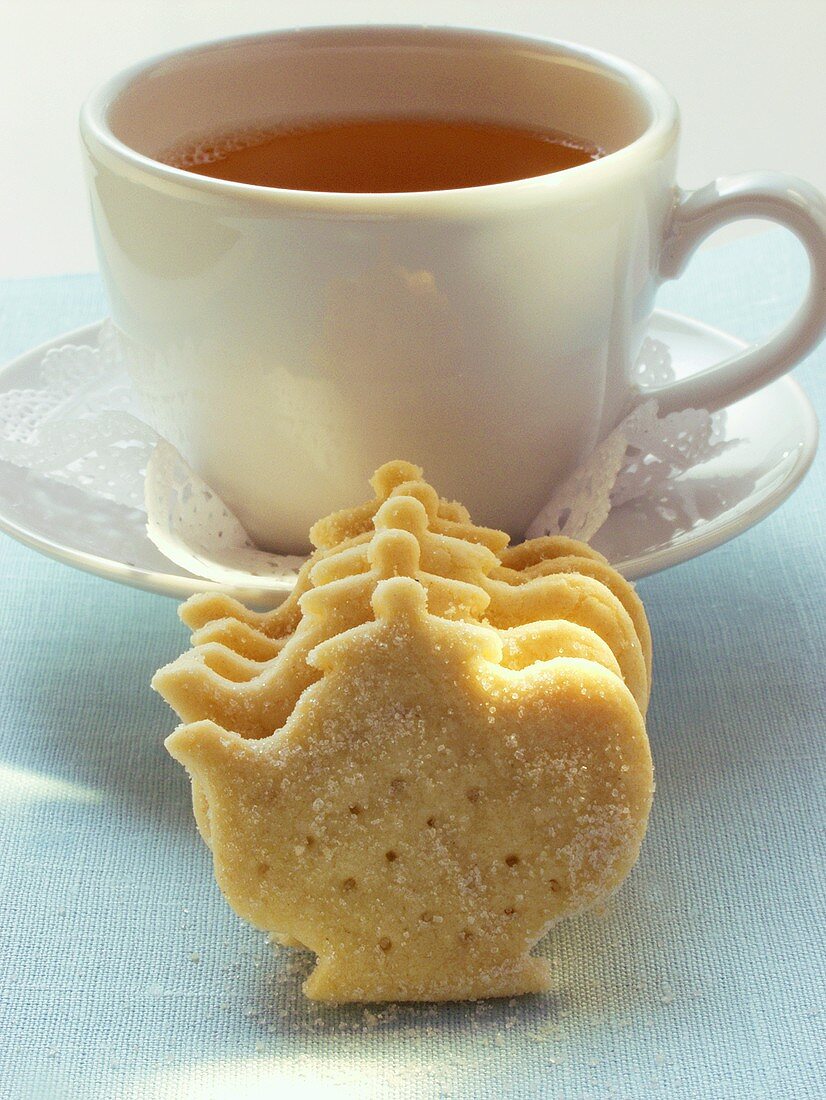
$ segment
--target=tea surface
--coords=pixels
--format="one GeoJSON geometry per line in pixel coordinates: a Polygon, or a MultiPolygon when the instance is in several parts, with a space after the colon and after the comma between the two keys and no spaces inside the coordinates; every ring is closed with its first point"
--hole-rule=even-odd
{"type": "Polygon", "coordinates": [[[481,122],[407,118],[361,118],[304,125],[300,128],[259,130],[226,134],[188,146],[165,158],[168,163],[202,175],[261,186],[309,191],[374,193],[430,191],[482,186],[533,177],[581,165],[602,155],[593,143],[555,131],[537,131],[481,122]]]}

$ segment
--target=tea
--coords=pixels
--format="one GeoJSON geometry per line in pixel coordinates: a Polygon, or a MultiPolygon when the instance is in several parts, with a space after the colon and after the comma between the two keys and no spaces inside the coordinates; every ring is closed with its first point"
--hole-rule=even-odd
{"type": "Polygon", "coordinates": [[[484,122],[422,118],[359,118],[305,124],[296,128],[271,128],[225,134],[183,148],[164,158],[165,162],[201,175],[260,186],[322,192],[391,193],[444,190],[480,186],[533,177],[578,166],[601,156],[604,152],[586,140],[556,131],[527,129],[484,122]]]}

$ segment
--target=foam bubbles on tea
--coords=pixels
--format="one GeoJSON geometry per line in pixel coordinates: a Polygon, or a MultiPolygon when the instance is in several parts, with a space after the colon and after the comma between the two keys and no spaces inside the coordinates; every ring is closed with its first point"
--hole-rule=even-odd
{"type": "Polygon", "coordinates": [[[268,140],[273,131],[258,129],[238,131],[195,141],[174,150],[161,158],[163,162],[189,171],[198,172],[203,168],[223,160],[232,154],[247,148],[260,145],[268,140]]]}
{"type": "Polygon", "coordinates": [[[603,151],[587,140],[557,131],[528,129],[483,122],[421,118],[359,118],[307,123],[295,128],[266,127],[224,133],[183,146],[162,158],[164,162],[204,176],[267,187],[323,192],[394,193],[443,190],[495,184],[557,172],[586,163],[603,155],[603,151]]]}

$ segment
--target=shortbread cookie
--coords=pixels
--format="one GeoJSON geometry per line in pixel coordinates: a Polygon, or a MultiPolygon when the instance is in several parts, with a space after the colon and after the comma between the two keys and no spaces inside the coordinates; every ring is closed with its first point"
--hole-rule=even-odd
{"type": "MultiPolygon", "coordinates": [[[[415,536],[419,544],[416,573],[429,592],[431,608],[448,617],[480,620],[486,613],[491,624],[502,627],[503,664],[514,667],[514,638],[532,638],[531,660],[547,660],[554,656],[585,657],[621,674],[631,686],[641,708],[647,704],[648,682],[643,683],[633,632],[608,590],[592,589],[588,599],[575,598],[577,587],[537,592],[536,585],[516,601],[501,598],[501,586],[486,580],[506,573],[509,584],[523,584],[555,561],[569,564],[570,558],[547,559],[553,554],[583,546],[568,539],[540,539],[504,556],[520,569],[503,568],[489,546],[498,544],[487,529],[477,528],[457,509],[453,519],[438,519],[446,503],[422,480],[400,481],[417,470],[402,464],[389,464],[376,474],[377,494],[386,497],[378,511],[365,507],[381,531],[394,526],[415,536]],[[428,529],[435,522],[456,535],[439,534],[428,529]],[[484,584],[500,594],[491,606],[484,584]],[[619,666],[606,641],[622,656],[619,666]]],[[[255,613],[227,596],[209,594],[189,600],[183,617],[193,623],[214,614],[231,615],[203,624],[193,635],[194,649],[158,673],[153,683],[185,722],[208,718],[246,737],[266,737],[286,722],[302,691],[319,676],[306,657],[316,644],[368,620],[372,615],[370,599],[381,574],[370,570],[371,541],[367,532],[356,533],[352,519],[341,530],[349,536],[338,548],[320,548],[299,575],[296,593],[311,594],[314,587],[348,579],[317,605],[325,610],[334,604],[337,612],[322,620],[312,614],[313,599],[296,596],[274,612],[255,613]],[[302,603],[311,613],[299,631],[302,603]]],[[[194,817],[206,842],[210,843],[206,795],[196,782],[192,789],[194,817]]],[[[610,582],[613,572],[594,554],[594,569],[610,582]]],[[[592,571],[585,558],[578,556],[582,571],[592,571]]],[[[615,588],[628,583],[614,574],[615,588]]],[[[642,612],[640,635],[648,629],[642,612]]],[[[390,572],[398,572],[402,565],[396,561],[390,572]]]]}
{"type": "Polygon", "coordinates": [[[337,512],[318,521],[310,530],[310,541],[319,549],[330,549],[340,546],[342,542],[371,530],[376,512],[391,494],[415,496],[428,506],[432,529],[437,532],[462,537],[455,529],[472,526],[474,534],[469,541],[479,541],[496,551],[507,545],[508,536],[501,531],[473,526],[466,508],[457,502],[450,502],[438,497],[434,489],[422,480],[423,470],[419,467],[401,460],[383,464],[369,481],[376,494],[373,500],[357,507],[337,512]]]}
{"type": "MultiPolygon", "coordinates": [[[[426,505],[431,526],[435,531],[485,545],[496,551],[507,545],[508,537],[505,533],[471,524],[469,514],[461,504],[440,499],[434,489],[422,480],[422,468],[403,461],[395,461],[385,464],[376,471],[370,482],[376,494],[374,499],[354,508],[342,510],[318,521],[311,530],[311,540],[316,549],[299,572],[293,589],[285,601],[272,611],[254,612],[226,594],[213,592],[196,594],[185,602],[180,609],[181,619],[195,632],[216,621],[236,619],[271,639],[279,639],[293,632],[300,618],[300,598],[310,587],[310,573],[317,564],[331,553],[339,553],[348,546],[366,543],[372,536],[374,515],[391,494],[414,496],[426,505]]],[[[363,572],[367,567],[365,555],[359,559],[363,572]]],[[[247,634],[247,643],[255,645],[247,634]]],[[[208,640],[221,640],[213,636],[208,640]]]]}
{"type": "MultiPolygon", "coordinates": [[[[180,614],[195,630],[192,641],[195,648],[215,641],[254,661],[267,661],[277,656],[300,619],[300,597],[312,587],[369,570],[368,547],[371,534],[364,525],[371,523],[379,507],[392,496],[412,496],[424,506],[431,532],[482,544],[496,551],[499,559],[483,571],[492,579],[518,584],[547,573],[576,572],[604,583],[629,614],[640,644],[647,680],[645,691],[638,690],[633,667],[629,671],[637,698],[644,707],[650,687],[651,661],[650,632],[642,605],[632,588],[593,548],[564,536],[540,537],[514,547],[506,547],[507,535],[473,525],[465,509],[440,499],[434,489],[421,479],[421,470],[409,463],[393,462],[381,467],[371,480],[376,494],[375,500],[320,520],[313,530],[319,547],[299,576],[295,591],[285,605],[266,613],[254,613],[229,597],[216,594],[199,595],[187,601],[180,614]],[[335,545],[334,538],[344,539],[335,545]]],[[[438,547],[430,557],[426,549],[422,568],[437,575],[456,575],[449,560],[438,547]]],[[[632,653],[625,663],[636,664],[632,653]]]]}
{"type": "Polygon", "coordinates": [[[501,664],[506,668],[520,670],[539,661],[547,661],[560,657],[575,657],[595,662],[621,678],[621,670],[614,654],[606,642],[591,630],[564,620],[535,622],[497,632],[502,646],[501,664]]]}
{"type": "MultiPolygon", "coordinates": [[[[503,647],[503,665],[512,668],[522,668],[533,661],[565,656],[580,657],[595,661],[618,675],[622,675],[619,664],[607,643],[591,630],[564,620],[534,622],[499,632],[503,647]]],[[[203,664],[228,681],[239,683],[251,681],[273,666],[274,662],[252,660],[223,644],[208,642],[198,646],[198,657],[203,664]]]]}
{"type": "MultiPolygon", "coordinates": [[[[237,912],[260,928],[289,936],[317,953],[319,963],[304,987],[308,997],[326,1001],[437,1000],[506,996],[549,988],[548,965],[528,952],[555,920],[603,901],[632,868],[645,830],[652,792],[651,760],[640,711],[620,677],[590,659],[556,658],[515,670],[502,667],[501,637],[494,629],[427,613],[425,587],[410,575],[380,580],[373,595],[374,620],[317,645],[308,658],[323,676],[303,693],[285,727],[269,739],[248,740],[209,721],[181,727],[166,741],[169,750],[207,790],[215,872],[222,890],[237,912]]],[[[399,532],[384,532],[378,556],[398,551],[399,532]]],[[[317,601],[336,597],[331,584],[312,593],[317,601]]]]}
{"type": "MultiPolygon", "coordinates": [[[[406,462],[391,462],[378,469],[371,480],[376,498],[358,507],[333,514],[315,525],[312,532],[319,548],[300,572],[295,589],[286,602],[271,612],[255,613],[226,595],[209,593],[193,597],[182,607],[181,616],[194,630],[193,647],[200,648],[213,641],[226,646],[243,657],[262,662],[276,658],[300,620],[300,599],[309,588],[369,570],[368,551],[372,523],[379,508],[393,496],[415,497],[425,509],[428,529],[433,533],[481,544],[498,553],[483,570],[491,579],[519,585],[538,575],[572,571],[602,582],[626,609],[640,643],[647,681],[644,692],[638,684],[633,651],[622,659],[638,702],[644,707],[650,690],[651,660],[651,638],[644,610],[632,587],[593,548],[563,536],[547,536],[508,548],[505,533],[475,526],[462,506],[444,501],[421,477],[421,469],[406,462]]],[[[457,576],[449,555],[432,543],[424,550],[423,569],[436,575],[457,576]]],[[[210,650],[201,655],[211,667],[231,669],[218,653],[212,665],[210,650]]],[[[251,679],[255,670],[249,666],[245,675],[239,664],[239,672],[226,671],[227,679],[251,679]]],[[[467,580],[476,582],[475,566],[467,580]]]]}
{"type": "Polygon", "coordinates": [[[641,644],[629,614],[614,594],[601,582],[577,572],[555,575],[539,576],[517,585],[489,578],[482,581],[482,586],[490,597],[486,616],[491,625],[503,629],[543,620],[563,619],[592,630],[608,643],[617,659],[624,679],[642,712],[646,711],[650,689],[649,679],[641,644]]]}
{"type": "Polygon", "coordinates": [[[605,898],[634,862],[646,823],[652,787],[651,765],[642,717],[649,690],[648,625],[635,593],[593,550],[566,538],[546,538],[508,549],[504,533],[474,526],[464,507],[441,500],[414,465],[388,462],[373,478],[376,500],[321,521],[312,532],[319,546],[299,576],[295,594],[274,612],[253,613],[227,596],[197,596],[184,607],[195,648],[157,674],[154,684],[187,722],[167,743],[190,771],[196,823],[212,851],[220,884],[234,908],[285,945],[315,949],[320,963],[307,982],[308,996],[324,1000],[445,999],[502,996],[547,988],[547,968],[528,952],[551,922],[605,898]]]}
{"type": "Polygon", "coordinates": [[[489,600],[484,591],[464,578],[482,579],[497,558],[484,546],[428,532],[425,508],[413,497],[394,497],[386,500],[375,516],[377,534],[368,546],[368,560],[374,564],[368,572],[348,575],[305,593],[301,600],[303,615],[295,632],[272,660],[261,663],[259,674],[246,678],[250,663],[225,647],[212,643],[192,649],[154,675],[153,685],[186,723],[208,718],[247,737],[266,737],[285,723],[302,691],[318,677],[318,672],[307,660],[308,653],[322,641],[368,620],[372,615],[371,598],[377,583],[385,576],[414,573],[426,587],[434,612],[449,617],[480,619],[489,600]],[[440,576],[419,569],[421,557],[448,563],[452,575],[440,576]],[[381,541],[380,536],[394,530],[398,538],[381,541]]]}
{"type": "Polygon", "coordinates": [[[548,988],[548,969],[527,954],[551,922],[603,900],[634,863],[647,820],[653,782],[648,746],[638,708],[617,676],[590,661],[568,658],[536,663],[518,672],[500,668],[500,642],[496,631],[427,614],[424,588],[409,576],[378,584],[374,598],[376,620],[325,642],[310,655],[324,677],[304,694],[284,730],[274,737],[252,742],[208,722],[180,728],[166,746],[207,787],[214,862],[220,886],[237,912],[265,930],[286,933],[316,952],[320,963],[306,984],[308,996],[322,1000],[437,1000],[505,996],[548,988]]]}
{"type": "MultiPolygon", "coordinates": [[[[216,643],[197,646],[155,675],[153,685],[186,723],[207,718],[246,737],[266,737],[285,723],[302,691],[318,677],[306,656],[320,642],[371,618],[371,595],[382,575],[373,568],[364,573],[351,571],[351,557],[372,561],[376,542],[357,545],[347,544],[341,552],[315,564],[309,575],[314,583],[320,569],[328,592],[321,602],[327,616],[322,619],[312,613],[320,587],[307,591],[300,601],[305,617],[274,658],[256,665],[216,643]],[[340,558],[349,559],[342,577],[335,567],[340,558]]],[[[378,532],[391,529],[409,533],[416,544],[415,574],[428,590],[432,611],[450,618],[481,618],[484,613],[492,626],[505,629],[541,620],[563,619],[592,630],[612,648],[625,680],[643,712],[648,702],[648,681],[640,646],[628,613],[606,587],[595,580],[580,576],[538,578],[518,587],[486,577],[499,560],[486,546],[428,530],[432,517],[417,497],[389,496],[374,516],[378,532]]],[[[404,574],[409,563],[405,561],[391,569],[404,574]]],[[[409,545],[404,554],[415,553],[409,545]]]]}
{"type": "Polygon", "coordinates": [[[570,554],[549,558],[521,571],[518,575],[522,584],[534,577],[565,573],[575,573],[593,578],[606,586],[620,602],[628,613],[640,642],[648,676],[650,681],[653,657],[651,633],[643,605],[633,586],[606,562],[595,558],[586,557],[577,551],[570,554]]]}
{"type": "Polygon", "coordinates": [[[224,617],[212,620],[193,632],[191,639],[192,645],[196,647],[210,643],[218,643],[226,646],[241,656],[257,662],[269,661],[280,653],[291,634],[275,638],[271,638],[260,630],[236,618],[224,617]]]}
{"type": "MultiPolygon", "coordinates": [[[[455,573],[478,579],[497,559],[486,547],[445,536],[429,536],[427,511],[417,498],[395,497],[386,501],[373,518],[379,535],[369,546],[368,563],[377,563],[366,573],[353,573],[347,568],[340,580],[327,582],[322,600],[310,589],[300,601],[305,614],[295,632],[284,640],[273,659],[256,662],[239,654],[229,646],[211,641],[197,646],[158,672],[151,683],[185,722],[207,718],[248,738],[266,737],[285,723],[303,690],[318,678],[318,670],[307,661],[308,653],[320,642],[369,619],[372,615],[371,598],[378,580],[401,573],[416,574],[425,586],[434,609],[444,616],[479,621],[489,600],[482,588],[462,580],[428,574],[419,570],[422,542],[428,547],[431,558],[450,562],[455,573]],[[385,537],[392,529],[398,533],[395,539],[385,537]]],[[[205,843],[210,844],[207,797],[198,783],[193,780],[192,795],[194,817],[205,843]]],[[[351,554],[353,539],[346,541],[341,555],[351,554]]],[[[208,625],[193,637],[201,638],[211,630],[208,625]]],[[[255,634],[247,624],[238,624],[245,631],[255,634]]],[[[276,642],[261,634],[263,644],[276,642]]]]}
{"type": "MultiPolygon", "coordinates": [[[[159,671],[152,684],[186,723],[208,718],[246,738],[266,737],[286,722],[303,690],[317,679],[319,672],[307,659],[311,650],[324,640],[367,621],[372,616],[371,597],[381,578],[399,574],[414,575],[426,586],[435,609],[447,617],[480,620],[490,599],[480,586],[497,559],[486,547],[428,531],[430,517],[419,498],[390,496],[373,518],[380,537],[358,547],[346,542],[344,550],[317,563],[310,575],[358,552],[373,564],[367,573],[353,572],[351,566],[327,571],[324,588],[309,590],[301,600],[305,613],[295,633],[286,639],[273,660],[255,661],[220,643],[205,642],[159,671]],[[439,577],[421,570],[422,559],[464,580],[439,577]]],[[[531,622],[524,609],[533,606],[524,600],[519,626],[501,631],[505,666],[514,667],[515,654],[529,650],[532,661],[559,656],[587,657],[618,673],[621,668],[603,639],[587,627],[592,624],[610,637],[616,608],[602,606],[611,598],[606,591],[579,611],[580,626],[563,620],[531,622]]],[[[206,796],[196,781],[192,789],[194,816],[205,842],[210,843],[206,796]]],[[[250,630],[245,624],[237,623],[239,629],[250,630]]],[[[202,638],[209,627],[195,635],[202,638]]]]}
{"type": "MultiPolygon", "coordinates": [[[[300,606],[301,596],[311,587],[310,574],[315,564],[324,554],[324,550],[316,552],[308,558],[299,571],[295,585],[286,599],[274,609],[258,612],[248,608],[239,601],[224,593],[216,592],[198,593],[189,598],[179,609],[180,618],[195,632],[214,622],[225,619],[233,619],[241,622],[271,639],[279,639],[287,636],[294,631],[301,617],[300,606]]],[[[361,535],[361,541],[367,541],[370,535],[361,535]]]]}
{"type": "MultiPolygon", "coordinates": [[[[372,521],[376,528],[396,527],[415,533],[421,544],[421,568],[432,575],[478,585],[480,580],[498,567],[499,559],[488,543],[500,541],[490,536],[507,537],[504,533],[478,527],[469,522],[459,523],[441,520],[438,513],[439,499],[434,489],[422,481],[404,483],[393,490],[375,514],[372,521]],[[410,508],[408,501],[413,501],[416,507],[410,508]]],[[[369,569],[370,542],[355,543],[351,540],[315,563],[310,573],[310,583],[316,587],[369,569]]]]}
{"type": "Polygon", "coordinates": [[[501,565],[514,570],[523,571],[550,559],[575,554],[607,563],[607,559],[587,544],[564,536],[542,536],[505,548],[500,555],[501,565]]]}

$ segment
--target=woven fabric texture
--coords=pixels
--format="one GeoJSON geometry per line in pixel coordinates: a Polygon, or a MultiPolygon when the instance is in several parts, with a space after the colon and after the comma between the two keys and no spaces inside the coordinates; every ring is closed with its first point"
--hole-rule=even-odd
{"type": "MultiPolygon", "coordinates": [[[[214,883],[208,853],[194,831],[186,776],[161,747],[174,718],[147,686],[153,670],[182,651],[187,639],[172,602],[73,571],[0,536],[0,1095],[25,1098],[114,1097],[124,1100],[297,1097],[499,1100],[503,1098],[822,1098],[826,1091],[824,973],[824,766],[826,639],[826,462],[821,456],[797,493],[760,526],[706,556],[640,583],[655,637],[656,675],[649,727],[659,782],[650,830],[638,867],[606,911],[563,923],[542,943],[558,978],[554,994],[510,1002],[376,1009],[312,1007],[299,993],[304,964],[273,950],[226,907],[214,883]]],[[[664,289],[658,302],[747,337],[765,334],[786,317],[806,285],[807,265],[800,249],[782,233],[772,232],[701,254],[683,280],[664,289]]],[[[0,283],[0,358],[4,360],[106,312],[99,281],[93,276],[0,283]]],[[[826,405],[826,346],[796,372],[823,415],[826,405]]]]}

